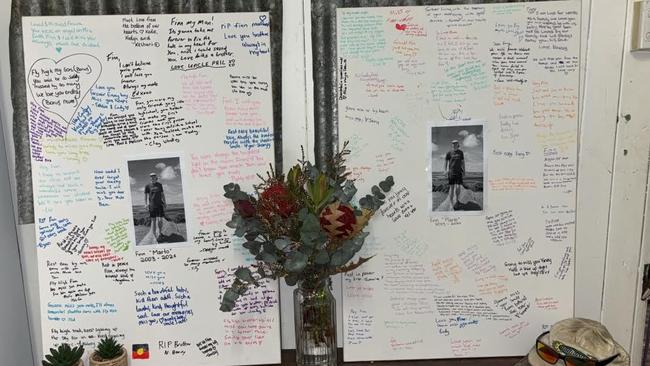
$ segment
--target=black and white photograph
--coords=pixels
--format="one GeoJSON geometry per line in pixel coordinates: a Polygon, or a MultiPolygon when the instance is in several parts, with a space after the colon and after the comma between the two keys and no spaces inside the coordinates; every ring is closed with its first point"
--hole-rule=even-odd
{"type": "Polygon", "coordinates": [[[153,245],[188,245],[187,234],[185,203],[183,191],[181,161],[180,156],[128,160],[128,168],[130,183],[132,213],[135,236],[135,247],[143,247],[153,245]]]}
{"type": "Polygon", "coordinates": [[[486,174],[485,155],[485,143],[484,124],[480,121],[469,121],[465,122],[447,122],[433,123],[429,125],[429,148],[431,180],[430,215],[447,214],[479,214],[484,211],[485,201],[484,191],[486,174]]]}

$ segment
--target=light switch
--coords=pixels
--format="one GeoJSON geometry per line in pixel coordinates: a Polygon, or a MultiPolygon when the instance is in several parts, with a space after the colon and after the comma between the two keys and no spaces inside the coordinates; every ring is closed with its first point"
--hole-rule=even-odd
{"type": "Polygon", "coordinates": [[[632,51],[650,51],[650,1],[646,0],[642,1],[638,1],[634,3],[633,29],[632,34],[632,51]]]}

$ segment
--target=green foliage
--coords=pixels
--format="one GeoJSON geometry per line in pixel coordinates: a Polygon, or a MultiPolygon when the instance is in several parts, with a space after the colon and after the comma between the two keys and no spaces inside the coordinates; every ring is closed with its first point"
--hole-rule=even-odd
{"type": "Polygon", "coordinates": [[[302,220],[302,224],[300,227],[300,242],[306,247],[312,249],[319,247],[327,240],[327,235],[321,230],[320,221],[315,215],[311,213],[307,213],[302,220]]]}
{"type": "Polygon", "coordinates": [[[83,355],[84,349],[82,345],[72,348],[68,343],[63,343],[56,349],[50,347],[50,353],[45,356],[45,360],[41,361],[43,366],[75,366],[79,361],[83,355]]]}
{"type": "Polygon", "coordinates": [[[357,188],[355,186],[353,181],[346,180],[345,183],[334,192],[334,196],[338,201],[342,203],[346,203],[346,204],[350,202],[357,192],[357,188]]]}
{"type": "Polygon", "coordinates": [[[288,247],[291,243],[291,242],[289,239],[285,238],[278,238],[280,239],[276,239],[274,242],[275,245],[278,250],[283,250],[288,247]]]}
{"type": "Polygon", "coordinates": [[[328,175],[320,173],[314,181],[307,183],[307,191],[311,204],[310,211],[313,213],[319,213],[330,201],[335,191],[330,187],[328,175]]]}
{"type": "Polygon", "coordinates": [[[257,285],[257,281],[254,278],[250,269],[242,267],[241,267],[236,270],[235,275],[236,278],[244,282],[251,283],[257,285]]]}
{"type": "Polygon", "coordinates": [[[111,336],[108,336],[100,340],[96,350],[96,354],[104,361],[112,360],[117,358],[121,356],[123,351],[122,345],[117,342],[115,338],[111,336]]]}
{"type": "Polygon", "coordinates": [[[250,198],[250,196],[244,192],[240,191],[240,187],[238,184],[230,183],[224,186],[225,193],[224,196],[234,201],[251,199],[250,198]]]}
{"type": "Polygon", "coordinates": [[[392,176],[388,176],[387,178],[379,183],[378,186],[373,186],[371,190],[371,194],[369,194],[359,200],[359,205],[363,208],[373,211],[377,211],[384,203],[385,193],[389,192],[394,185],[394,181],[392,176]]]}
{"type": "Polygon", "coordinates": [[[221,301],[220,310],[224,312],[229,312],[233,310],[236,304],[237,299],[246,292],[248,286],[237,277],[233,282],[231,288],[227,289],[224,294],[221,301]]]}
{"type": "Polygon", "coordinates": [[[291,253],[287,256],[287,260],[285,262],[285,267],[288,272],[292,272],[297,273],[301,272],[307,265],[308,256],[300,251],[296,251],[291,253]]]}
{"type": "Polygon", "coordinates": [[[224,196],[233,202],[234,208],[231,220],[226,225],[233,229],[236,236],[246,238],[242,245],[255,257],[256,263],[250,268],[239,267],[235,272],[232,285],[223,292],[220,310],[232,312],[239,297],[245,294],[249,286],[258,286],[266,279],[284,278],[290,287],[300,282],[318,283],[332,275],[353,270],[371,258],[355,258],[361,249],[368,234],[362,231],[376,211],[383,205],[386,195],[395,184],[391,175],[371,188],[371,192],[359,200],[358,207],[352,204],[357,189],[345,165],[345,159],[350,153],[345,142],[342,150],[332,158],[328,164],[320,169],[304,159],[289,169],[286,175],[273,173],[273,168],[266,174],[266,178],[258,175],[263,182],[255,186],[255,196],[243,192],[238,184],[231,183],[224,186],[224,196]],[[328,218],[332,211],[322,212],[332,203],[338,203],[337,207],[346,206],[349,212],[354,212],[356,222],[352,219],[353,229],[343,234],[328,232],[328,218]]]}
{"type": "Polygon", "coordinates": [[[352,259],[357,252],[361,249],[364,243],[365,238],[370,234],[367,233],[360,233],[357,237],[347,240],[343,244],[338,250],[333,253],[330,262],[330,266],[335,267],[342,266],[352,259]]]}

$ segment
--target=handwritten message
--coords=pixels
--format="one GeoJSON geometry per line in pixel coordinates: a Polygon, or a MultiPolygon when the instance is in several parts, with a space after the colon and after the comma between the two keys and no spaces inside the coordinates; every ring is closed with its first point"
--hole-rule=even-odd
{"type": "Polygon", "coordinates": [[[516,291],[509,294],[494,301],[495,305],[499,308],[503,310],[507,313],[517,318],[519,318],[525,314],[530,308],[530,302],[526,296],[519,291],[516,291]]]}
{"type": "Polygon", "coordinates": [[[192,111],[200,115],[206,115],[210,116],[215,114],[218,110],[217,92],[216,92],[213,80],[206,74],[202,73],[198,73],[194,74],[185,74],[181,75],[182,94],[188,108],[192,111]]]}
{"type": "Polygon", "coordinates": [[[435,298],[434,301],[439,314],[448,317],[460,316],[484,319],[485,320],[511,320],[510,316],[498,313],[482,298],[469,294],[471,295],[456,295],[440,296],[435,298]]]}
{"type": "Polygon", "coordinates": [[[90,90],[90,96],[94,107],[107,112],[125,112],[129,110],[129,101],[128,94],[114,86],[108,85],[95,85],[95,87],[90,90]]]}
{"type": "Polygon", "coordinates": [[[114,303],[107,302],[99,303],[66,303],[48,302],[46,307],[47,317],[48,320],[54,322],[75,322],[78,320],[92,316],[104,317],[107,315],[118,313],[118,309],[114,303]]]}
{"type": "Polygon", "coordinates": [[[66,231],[68,227],[72,224],[70,220],[66,218],[57,219],[57,218],[50,216],[46,218],[38,218],[38,241],[37,246],[43,249],[47,247],[52,243],[52,239],[58,235],[66,231]]]}
{"type": "Polygon", "coordinates": [[[134,17],[123,17],[121,20],[121,26],[123,35],[125,40],[130,41],[133,46],[141,48],[146,48],[150,47],[159,48],[161,43],[159,38],[160,24],[157,17],[149,16],[136,16],[134,17]]]}
{"type": "Polygon", "coordinates": [[[136,144],[142,142],[138,125],[138,121],[136,115],[131,113],[127,114],[118,114],[110,113],[103,122],[99,131],[99,135],[102,137],[103,143],[106,147],[122,146],[123,145],[136,144]]]}
{"type": "Polygon", "coordinates": [[[135,276],[135,269],[130,266],[128,262],[120,260],[115,262],[107,263],[106,262],[102,263],[102,267],[105,278],[113,281],[120,285],[126,283],[130,282],[134,282],[135,276]]]}
{"type": "Polygon", "coordinates": [[[460,252],[458,256],[459,258],[467,269],[477,275],[480,275],[492,272],[496,269],[495,265],[491,263],[490,259],[488,257],[481,254],[477,245],[474,245],[460,252]]]}
{"type": "Polygon", "coordinates": [[[67,232],[65,236],[61,241],[57,242],[57,246],[66,253],[71,254],[81,254],[87,246],[89,241],[87,237],[90,231],[94,228],[94,224],[98,216],[94,216],[90,219],[90,223],[86,226],[81,226],[75,225],[67,232]]]}
{"type": "Polygon", "coordinates": [[[202,124],[196,119],[186,119],[182,114],[184,107],[184,100],[173,97],[166,97],[152,99],[145,101],[136,101],[139,130],[141,134],[143,142],[149,146],[159,147],[165,144],[178,143],[184,136],[197,136],[201,130],[202,124]]]}
{"type": "Polygon", "coordinates": [[[491,216],[486,216],[485,220],[493,243],[500,246],[514,242],[517,238],[517,221],[511,209],[507,211],[504,211],[491,216]]]}
{"type": "Polygon", "coordinates": [[[269,82],[265,81],[259,80],[258,76],[254,75],[236,75],[230,74],[230,78],[231,94],[243,94],[249,96],[256,95],[260,93],[269,91],[269,82]]]}
{"type": "Polygon", "coordinates": [[[119,167],[112,169],[94,169],[94,177],[95,191],[98,203],[100,207],[104,207],[109,206],[111,201],[118,200],[123,200],[125,197],[125,193],[122,187],[122,180],[119,167]]]}
{"type": "Polygon", "coordinates": [[[138,325],[154,326],[152,325],[171,326],[185,323],[195,314],[191,308],[189,302],[191,298],[190,294],[187,288],[180,286],[163,286],[134,292],[138,325]]]}
{"type": "Polygon", "coordinates": [[[100,61],[93,55],[78,53],[57,60],[46,58],[40,59],[33,63],[27,76],[29,90],[36,104],[61,118],[65,123],[69,122],[79,107],[82,100],[96,82],[101,74],[102,68],[100,61]]]}
{"type": "Polygon", "coordinates": [[[123,342],[125,335],[120,329],[119,327],[61,327],[59,328],[50,328],[49,330],[53,341],[58,343],[81,344],[85,347],[92,348],[96,347],[101,339],[107,336],[113,336],[118,341],[123,342]]]}
{"type": "Polygon", "coordinates": [[[95,153],[103,149],[104,146],[101,140],[96,136],[89,135],[87,136],[69,136],[69,135],[64,138],[54,137],[42,138],[43,150],[46,156],[54,161],[60,159],[80,164],[88,161],[91,154],[95,153]]]}
{"type": "Polygon", "coordinates": [[[340,20],[341,36],[338,41],[341,56],[348,58],[360,58],[373,65],[383,65],[392,58],[389,56],[382,57],[378,54],[385,46],[386,42],[383,25],[385,20],[382,16],[373,14],[363,10],[355,10],[347,14],[344,18],[340,20]]]}
{"type": "Polygon", "coordinates": [[[109,223],[105,233],[106,234],[105,239],[107,244],[116,252],[122,252],[127,251],[130,245],[130,239],[128,235],[128,230],[127,228],[130,223],[130,219],[123,219],[115,222],[109,223]]]}
{"type": "Polygon", "coordinates": [[[30,102],[29,115],[30,142],[32,158],[36,161],[47,162],[52,161],[45,157],[43,152],[42,139],[44,137],[63,137],[66,133],[66,128],[58,122],[48,117],[44,109],[33,102],[30,102]]]}
{"type": "Polygon", "coordinates": [[[196,344],[196,345],[201,353],[206,357],[211,357],[220,355],[219,354],[218,350],[219,342],[209,337],[202,340],[196,344]]]}
{"type": "Polygon", "coordinates": [[[93,31],[82,22],[76,21],[71,19],[61,20],[41,19],[30,24],[31,32],[31,43],[42,45],[47,48],[53,48],[58,54],[62,51],[64,47],[75,47],[96,48],[100,46],[93,31]]]}
{"type": "Polygon", "coordinates": [[[170,71],[184,71],[195,70],[205,68],[220,68],[231,67],[235,65],[235,60],[232,51],[216,37],[214,16],[204,16],[197,19],[182,19],[175,17],[171,18],[168,25],[167,52],[167,60],[170,66],[170,71]]]}
{"type": "Polygon", "coordinates": [[[374,316],[363,309],[354,310],[356,309],[350,309],[346,322],[346,339],[348,344],[361,344],[365,341],[373,338],[372,333],[372,329],[374,322],[374,316]]]}
{"type": "Polygon", "coordinates": [[[570,247],[566,247],[560,263],[554,275],[554,277],[558,279],[563,280],[568,276],[571,266],[573,255],[572,253],[574,248],[570,247]]]}
{"type": "Polygon", "coordinates": [[[90,245],[84,248],[81,254],[81,258],[87,263],[96,262],[113,262],[121,260],[122,258],[121,256],[114,254],[112,250],[103,245],[90,245]]]}
{"type": "Polygon", "coordinates": [[[276,320],[270,317],[256,317],[252,318],[248,318],[230,319],[226,318],[223,320],[224,328],[226,332],[223,340],[224,346],[233,346],[237,345],[250,346],[261,346],[264,340],[270,333],[274,323],[276,320]]]}
{"type": "Polygon", "coordinates": [[[538,258],[540,259],[528,260],[512,261],[508,261],[504,262],[504,265],[509,272],[515,277],[522,277],[533,276],[537,277],[546,275],[550,273],[550,268],[549,268],[552,263],[552,258],[538,258]]]}
{"type": "Polygon", "coordinates": [[[273,134],[267,126],[263,128],[235,129],[229,128],[223,142],[225,146],[231,149],[240,149],[244,150],[259,149],[269,149],[273,141],[273,134]]]}
{"type": "Polygon", "coordinates": [[[100,129],[102,124],[106,121],[106,117],[102,114],[95,116],[93,112],[89,106],[84,106],[79,109],[77,114],[73,118],[71,122],[72,126],[72,130],[76,132],[81,135],[87,135],[96,134],[100,129]]]}
{"type": "Polygon", "coordinates": [[[416,212],[416,208],[410,198],[410,193],[406,187],[402,187],[396,191],[389,194],[386,199],[386,204],[380,208],[380,213],[384,216],[391,219],[392,222],[396,222],[411,217],[416,212]]]}

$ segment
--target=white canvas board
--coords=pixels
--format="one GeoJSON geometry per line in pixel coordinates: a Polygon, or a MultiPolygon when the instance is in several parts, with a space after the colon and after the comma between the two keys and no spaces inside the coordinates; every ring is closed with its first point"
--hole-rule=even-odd
{"type": "Polygon", "coordinates": [[[233,204],[223,196],[223,185],[233,181],[250,191],[257,180],[256,174],[274,160],[269,23],[269,13],[233,13],[225,14],[187,14],[44,17],[23,17],[23,26],[36,227],[43,342],[44,350],[64,342],[86,346],[85,360],[102,336],[113,335],[125,346],[132,364],[169,365],[259,364],[280,362],[278,284],[267,280],[261,288],[251,289],[232,313],[219,312],[221,293],[230,285],[234,269],[252,259],[225,225],[230,218],[233,204]]]}
{"type": "Polygon", "coordinates": [[[343,276],[344,357],[345,361],[510,356],[527,354],[538,335],[557,321],[573,315],[574,242],[577,156],[580,38],[580,1],[552,1],[540,2],[380,8],[341,8],[337,15],[339,141],[349,140],[352,154],[348,165],[361,193],[392,174],[396,184],[368,228],[371,233],[360,256],[374,258],[359,269],[343,276]]]}

